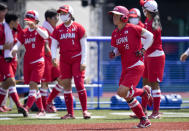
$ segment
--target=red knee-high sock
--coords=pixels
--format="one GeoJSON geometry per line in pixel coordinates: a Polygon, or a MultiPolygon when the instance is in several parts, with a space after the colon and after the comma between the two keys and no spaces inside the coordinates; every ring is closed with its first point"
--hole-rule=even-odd
{"type": "Polygon", "coordinates": [[[0,88],[0,106],[1,106],[4,99],[7,93],[7,90],[6,90],[2,88],[0,88]]]}
{"type": "Polygon", "coordinates": [[[19,97],[15,86],[10,86],[8,90],[9,90],[9,94],[15,103],[17,107],[20,107],[21,105],[20,100],[19,102],[19,97]]]}
{"type": "Polygon", "coordinates": [[[144,89],[136,88],[134,89],[134,93],[132,97],[141,96],[144,94],[144,89]]]}
{"type": "Polygon", "coordinates": [[[160,105],[161,97],[161,90],[160,89],[158,90],[152,90],[153,102],[153,112],[159,112],[160,105]]]}
{"type": "Polygon", "coordinates": [[[52,101],[63,89],[63,87],[58,84],[55,85],[57,86],[55,86],[47,99],[47,103],[49,104],[53,102],[52,101]]]}
{"type": "Polygon", "coordinates": [[[133,98],[134,99],[130,102],[128,104],[131,109],[136,115],[140,120],[142,117],[145,117],[145,115],[142,108],[141,104],[139,103],[137,99],[133,98]]]}
{"type": "Polygon", "coordinates": [[[34,103],[36,99],[37,91],[35,90],[30,90],[29,93],[27,102],[25,107],[29,110],[31,108],[34,103]]]}
{"type": "Polygon", "coordinates": [[[40,88],[40,92],[42,100],[42,102],[44,109],[46,109],[47,101],[48,93],[48,89],[46,89],[40,88]]]}
{"type": "Polygon", "coordinates": [[[73,106],[73,100],[72,91],[64,91],[64,97],[67,109],[68,114],[74,115],[73,106]]]}
{"type": "Polygon", "coordinates": [[[84,89],[80,91],[78,91],[79,98],[82,108],[83,111],[86,111],[87,109],[87,94],[85,89],[84,89]]]}
{"type": "Polygon", "coordinates": [[[40,111],[44,111],[44,109],[41,96],[40,92],[38,91],[36,99],[36,104],[39,110],[40,111]]]}

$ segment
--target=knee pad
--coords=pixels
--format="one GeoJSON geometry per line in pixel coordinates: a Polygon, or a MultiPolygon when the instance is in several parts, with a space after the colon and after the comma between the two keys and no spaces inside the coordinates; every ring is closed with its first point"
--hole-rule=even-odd
{"type": "Polygon", "coordinates": [[[128,91],[126,95],[126,98],[132,98],[135,92],[136,91],[132,88],[129,90],[128,91]]]}

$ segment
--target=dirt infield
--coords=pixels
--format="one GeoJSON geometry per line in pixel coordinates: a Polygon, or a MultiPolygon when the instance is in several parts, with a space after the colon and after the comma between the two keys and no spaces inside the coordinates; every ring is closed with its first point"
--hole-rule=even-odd
{"type": "Polygon", "coordinates": [[[55,124],[37,125],[1,125],[0,128],[1,131],[74,131],[78,130],[83,131],[110,131],[114,130],[117,131],[136,130],[158,131],[189,131],[189,122],[166,122],[168,123],[160,122],[153,122],[151,127],[144,129],[135,129],[132,127],[136,126],[136,123],[107,123],[89,124],[55,124]]]}

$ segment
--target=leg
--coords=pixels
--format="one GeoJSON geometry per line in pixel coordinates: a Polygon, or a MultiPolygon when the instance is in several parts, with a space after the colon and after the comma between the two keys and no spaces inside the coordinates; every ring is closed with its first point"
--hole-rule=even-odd
{"type": "Polygon", "coordinates": [[[158,82],[154,82],[150,83],[150,84],[152,88],[153,103],[153,111],[151,115],[150,114],[149,119],[159,119],[160,117],[159,111],[161,98],[161,92],[160,87],[158,82]]]}
{"type": "Polygon", "coordinates": [[[63,79],[60,83],[64,88],[64,97],[67,109],[68,114],[60,118],[63,119],[75,119],[74,115],[73,104],[72,88],[71,85],[71,79],[63,79]]]}
{"type": "Polygon", "coordinates": [[[48,90],[48,82],[42,82],[41,85],[40,92],[41,96],[44,109],[46,110],[47,104],[48,90]]]}
{"type": "MultiPolygon", "coordinates": [[[[80,60],[78,60],[78,63],[77,61],[73,64],[72,69],[73,74],[74,78],[75,85],[77,90],[80,102],[83,112],[83,118],[85,119],[89,119],[91,118],[91,114],[87,111],[87,93],[85,88],[84,85],[85,71],[80,71],[80,60]]],[[[77,58],[79,59],[79,57],[77,58]]]]}

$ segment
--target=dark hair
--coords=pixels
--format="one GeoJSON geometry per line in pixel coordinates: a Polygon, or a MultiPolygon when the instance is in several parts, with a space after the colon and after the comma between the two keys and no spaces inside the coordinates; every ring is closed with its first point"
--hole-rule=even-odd
{"type": "Polygon", "coordinates": [[[2,11],[8,9],[7,5],[6,5],[2,3],[0,3],[0,11],[2,11]]]}
{"type": "Polygon", "coordinates": [[[7,13],[5,16],[5,20],[7,24],[8,22],[8,25],[11,21],[15,21],[19,18],[18,15],[17,15],[13,13],[7,13]]]}
{"type": "Polygon", "coordinates": [[[159,12],[150,12],[151,16],[153,17],[152,28],[153,30],[157,30],[158,28],[162,29],[160,18],[159,12]]]}
{"type": "Polygon", "coordinates": [[[51,18],[57,15],[58,14],[56,10],[54,9],[48,9],[47,11],[46,9],[45,16],[46,21],[48,19],[46,18],[51,18]]]}

